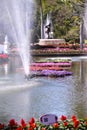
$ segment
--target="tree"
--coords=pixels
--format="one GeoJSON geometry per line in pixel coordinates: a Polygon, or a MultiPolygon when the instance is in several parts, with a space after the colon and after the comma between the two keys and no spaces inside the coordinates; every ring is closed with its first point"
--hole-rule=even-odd
{"type": "Polygon", "coordinates": [[[44,38],[44,30],[43,26],[44,22],[44,19],[49,11],[50,13],[51,11],[52,17],[53,26],[54,38],[64,38],[68,41],[71,40],[72,35],[73,37],[73,42],[79,40],[79,35],[80,27],[79,29],[80,25],[81,17],[80,17],[84,10],[84,1],[86,0],[72,0],[74,1],[70,0],[39,0],[39,1],[37,0],[39,6],[38,7],[38,12],[40,12],[40,15],[41,21],[40,18],[38,22],[39,26],[38,26],[40,30],[40,26],[41,28],[41,38],[44,38]],[[41,22],[41,27],[40,24],[40,20],[41,22]]]}
{"type": "Polygon", "coordinates": [[[80,38],[79,36],[80,40],[80,48],[83,49],[83,17],[84,13],[83,15],[84,11],[85,0],[75,0],[73,1],[69,0],[69,1],[73,8],[73,12],[74,14],[72,15],[77,15],[80,19],[80,38]]]}
{"type": "MultiPolygon", "coordinates": [[[[80,45],[82,49],[82,44],[81,45],[82,41],[83,41],[81,36],[82,36],[82,30],[83,30],[82,27],[84,26],[82,24],[80,25],[80,23],[83,23],[79,21],[82,21],[83,12],[84,12],[84,2],[85,2],[85,0],[74,0],[72,1],[72,0],[56,0],[55,4],[55,3],[52,12],[53,12],[54,30],[55,31],[55,38],[59,36],[59,37],[65,37],[66,39],[69,38],[67,36],[71,35],[70,37],[72,37],[72,34],[75,34],[76,35],[76,33],[78,34],[78,37],[77,36],[75,38],[77,37],[78,40],[80,38],[80,45]],[[81,33],[80,33],[81,35],[79,36],[79,29],[81,33]],[[76,33],[73,33],[73,31],[75,31],[76,33]],[[79,28],[79,27],[81,27],[79,28]],[[72,31],[72,30],[74,30],[72,31]],[[72,32],[72,34],[71,33],[72,32]]],[[[52,9],[52,6],[51,9],[52,9]]]]}

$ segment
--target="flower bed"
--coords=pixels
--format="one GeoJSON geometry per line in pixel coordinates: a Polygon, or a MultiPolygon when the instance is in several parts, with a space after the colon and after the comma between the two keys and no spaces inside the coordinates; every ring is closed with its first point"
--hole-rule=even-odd
{"type": "Polygon", "coordinates": [[[56,58],[58,59],[54,58],[53,59],[47,58],[48,59],[44,58],[46,59],[41,59],[37,61],[36,59],[36,63],[42,63],[46,62],[47,63],[51,62],[56,63],[71,63],[71,58],[56,58]]]}
{"type": "Polygon", "coordinates": [[[41,74],[44,76],[51,76],[62,77],[70,75],[72,75],[72,72],[68,71],[63,71],[65,70],[61,71],[51,70],[45,70],[41,71],[41,74]]]}
{"type": "Polygon", "coordinates": [[[64,70],[72,68],[71,67],[71,65],[72,63],[70,58],[64,58],[66,59],[62,58],[60,59],[47,59],[41,60],[31,63],[30,68],[30,70],[38,70],[36,71],[41,70],[64,70]]]}
{"type": "Polygon", "coordinates": [[[68,75],[72,75],[72,72],[68,71],[64,71],[67,70],[69,70],[71,67],[71,59],[55,59],[57,60],[53,59],[44,59],[46,60],[42,60],[35,62],[31,63],[30,68],[31,71],[33,71],[33,74],[32,75],[40,76],[44,76],[57,77],[63,77],[68,75]]]}
{"type": "Polygon", "coordinates": [[[77,119],[75,115],[73,115],[72,114],[71,119],[67,119],[67,117],[63,115],[58,119],[57,118],[57,122],[52,123],[54,124],[48,125],[44,125],[39,121],[35,121],[35,119],[33,117],[31,118],[30,119],[27,124],[24,119],[21,119],[19,124],[13,119],[10,120],[7,125],[6,125],[2,123],[0,123],[0,130],[87,130],[87,118],[85,119],[77,119]]]}
{"type": "Polygon", "coordinates": [[[62,71],[52,70],[43,70],[41,71],[34,71],[33,70],[32,75],[37,76],[42,76],[55,77],[62,77],[72,75],[72,72],[63,70],[62,71]]]}
{"type": "Polygon", "coordinates": [[[59,63],[55,62],[57,63],[49,62],[50,63],[46,62],[47,63],[43,62],[44,63],[39,62],[41,63],[31,63],[30,68],[30,70],[45,70],[43,69],[52,70],[58,70],[69,69],[71,66],[71,62],[59,62],[61,63],[57,62],[59,63]]]}
{"type": "Polygon", "coordinates": [[[63,66],[61,67],[65,66],[68,67],[66,66],[70,67],[71,65],[71,63],[67,62],[54,63],[52,62],[47,63],[43,62],[45,63],[31,63],[31,66],[61,66],[59,67],[63,66]]]}
{"type": "Polygon", "coordinates": [[[32,71],[36,71],[49,70],[63,70],[63,68],[62,67],[58,67],[57,65],[57,67],[51,66],[30,66],[30,70],[32,71]]]}
{"type": "Polygon", "coordinates": [[[56,48],[54,49],[43,49],[45,50],[41,49],[37,50],[32,50],[31,53],[33,55],[86,55],[87,53],[87,48],[83,48],[83,50],[79,49],[81,48],[76,49],[62,48],[56,48]]]}

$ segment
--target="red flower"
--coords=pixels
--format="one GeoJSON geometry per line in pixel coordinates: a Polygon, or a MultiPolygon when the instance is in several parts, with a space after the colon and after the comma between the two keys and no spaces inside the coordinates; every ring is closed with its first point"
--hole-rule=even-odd
{"type": "Polygon", "coordinates": [[[32,117],[29,121],[29,124],[33,124],[35,121],[36,120],[32,117]]]}
{"type": "Polygon", "coordinates": [[[85,125],[87,126],[87,121],[85,121],[85,125]]]}
{"type": "Polygon", "coordinates": [[[21,119],[21,124],[23,128],[26,127],[26,123],[25,123],[24,119],[21,119]]]}
{"type": "Polygon", "coordinates": [[[41,130],[46,130],[46,127],[42,127],[41,130]]]}
{"type": "Polygon", "coordinates": [[[17,122],[16,123],[14,119],[12,119],[9,121],[9,125],[12,126],[17,126],[18,125],[17,122]]]}
{"type": "Polygon", "coordinates": [[[22,130],[22,127],[20,126],[15,130],[22,130]]]}
{"type": "Polygon", "coordinates": [[[29,127],[28,130],[33,130],[33,128],[31,127],[29,127]]]}
{"type": "Polygon", "coordinates": [[[79,124],[79,121],[77,120],[75,120],[73,125],[75,129],[76,128],[77,128],[79,124]]]}
{"type": "Polygon", "coordinates": [[[65,122],[63,124],[65,128],[67,126],[67,122],[65,122]]]}
{"type": "Polygon", "coordinates": [[[62,115],[60,119],[63,121],[66,120],[66,116],[62,115]]]}
{"type": "Polygon", "coordinates": [[[37,124],[33,123],[29,125],[34,129],[36,126],[36,125],[37,124]]]}
{"type": "Polygon", "coordinates": [[[73,121],[76,120],[76,116],[74,115],[73,114],[71,118],[73,121]]]}
{"type": "Polygon", "coordinates": [[[0,130],[4,128],[4,124],[1,124],[0,122],[0,130]]]}
{"type": "Polygon", "coordinates": [[[58,128],[58,123],[54,123],[53,126],[54,128],[58,128]]]}

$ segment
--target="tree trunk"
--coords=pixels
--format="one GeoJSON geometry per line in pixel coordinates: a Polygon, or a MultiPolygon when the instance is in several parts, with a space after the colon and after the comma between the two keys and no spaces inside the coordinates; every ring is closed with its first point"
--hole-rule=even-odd
{"type": "Polygon", "coordinates": [[[40,8],[41,20],[41,39],[44,39],[44,30],[43,17],[43,11],[42,4],[42,0],[40,0],[40,8]]]}
{"type": "Polygon", "coordinates": [[[80,49],[83,49],[83,19],[80,24],[80,49]]]}

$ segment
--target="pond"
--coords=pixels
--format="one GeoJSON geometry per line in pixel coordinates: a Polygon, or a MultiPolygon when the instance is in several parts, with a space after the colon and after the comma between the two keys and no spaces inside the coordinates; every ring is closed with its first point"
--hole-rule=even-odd
{"type": "Polygon", "coordinates": [[[68,116],[66,117],[70,118],[74,113],[78,118],[80,117],[82,118],[86,116],[87,112],[87,58],[85,57],[71,57],[72,61],[72,66],[71,70],[74,74],[71,76],[61,77],[59,78],[35,77],[27,81],[24,78],[24,73],[22,69],[21,68],[21,62],[18,57],[12,57],[7,64],[0,65],[0,122],[3,122],[8,123],[9,120],[13,118],[20,123],[20,119],[23,118],[27,121],[33,116],[37,119],[42,115],[45,114],[54,114],[58,116],[59,117],[62,115],[68,116]]]}

